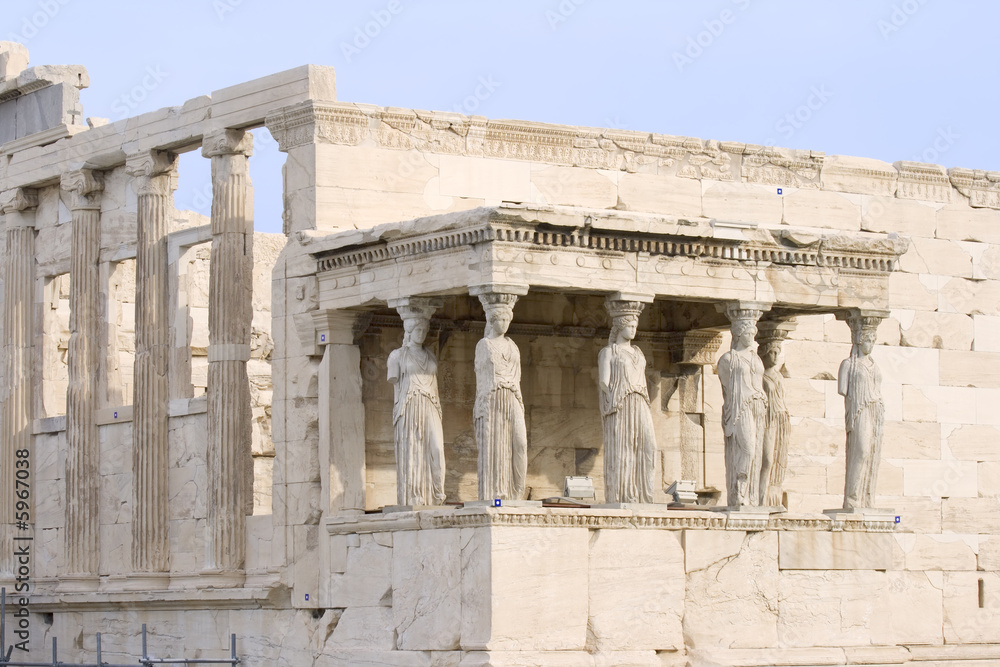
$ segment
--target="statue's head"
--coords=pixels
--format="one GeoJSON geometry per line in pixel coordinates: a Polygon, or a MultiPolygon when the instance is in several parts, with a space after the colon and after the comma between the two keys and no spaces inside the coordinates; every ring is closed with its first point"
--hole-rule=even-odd
{"type": "Polygon", "coordinates": [[[513,307],[517,299],[517,295],[505,293],[488,293],[479,295],[486,316],[487,336],[491,333],[496,336],[502,336],[506,333],[513,319],[513,307]]]}
{"type": "Polygon", "coordinates": [[[781,358],[782,350],[782,345],[780,340],[772,340],[759,344],[758,349],[758,353],[762,361],[765,368],[772,368],[778,366],[781,358]]]}
{"type": "Polygon", "coordinates": [[[869,355],[873,350],[875,346],[876,336],[874,331],[865,331],[858,339],[857,346],[863,355],[869,355]]]}
{"type": "Polygon", "coordinates": [[[432,306],[409,304],[396,307],[403,321],[404,341],[419,345],[423,344],[429,331],[431,316],[436,309],[432,306]]]}
{"type": "Polygon", "coordinates": [[[629,341],[635,338],[637,331],[639,316],[643,310],[645,304],[638,301],[618,300],[608,298],[605,304],[611,318],[612,325],[608,343],[614,343],[621,337],[629,341]]]}
{"type": "Polygon", "coordinates": [[[757,328],[755,322],[749,319],[741,319],[733,323],[731,327],[734,347],[739,347],[743,349],[751,347],[753,345],[757,332],[757,328]]]}
{"type": "Polygon", "coordinates": [[[855,354],[867,355],[871,353],[874,348],[876,339],[876,328],[881,319],[873,316],[848,317],[848,323],[851,329],[852,337],[855,354]]]}

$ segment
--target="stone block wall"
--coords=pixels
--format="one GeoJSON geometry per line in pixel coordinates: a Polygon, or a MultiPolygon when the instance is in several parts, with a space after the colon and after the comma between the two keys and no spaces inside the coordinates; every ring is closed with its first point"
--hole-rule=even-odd
{"type": "MultiPolygon", "coordinates": [[[[875,357],[883,373],[886,431],[877,495],[879,504],[900,515],[888,567],[847,573],[834,569],[776,568],[771,591],[762,594],[771,629],[764,633],[780,646],[887,643],[939,645],[952,642],[997,642],[984,619],[997,608],[995,543],[1000,539],[1000,463],[997,368],[1000,277],[993,264],[1000,247],[1000,199],[987,173],[902,162],[893,164],[868,159],[648,134],[466,118],[451,114],[341,104],[324,107],[333,113],[315,121],[305,146],[269,120],[269,126],[289,155],[285,183],[297,190],[285,221],[289,231],[304,230],[301,237],[290,236],[287,258],[304,257],[316,236],[506,201],[626,210],[657,215],[739,221],[787,231],[806,248],[823,232],[902,234],[911,242],[890,280],[889,316],[879,327],[875,357]],[[884,618],[910,606],[927,610],[918,623],[902,623],[884,618]],[[823,615],[808,611],[807,599],[823,600],[830,590],[823,615]],[[858,591],[855,599],[836,590],[858,591]]],[[[844,404],[836,389],[837,368],[850,352],[850,329],[829,314],[802,315],[785,345],[786,395],[793,422],[786,490],[788,510],[812,515],[841,505],[844,480],[844,404]]],[[[581,470],[580,448],[570,459],[543,451],[553,439],[600,443],[599,422],[581,415],[594,407],[571,402],[584,399],[600,342],[517,336],[522,355],[533,478],[544,496],[558,489],[538,482],[581,470]]],[[[439,348],[451,494],[472,491],[474,453],[468,404],[473,391],[470,355],[478,335],[457,331],[439,348]]],[[[392,503],[391,391],[379,362],[400,342],[398,328],[363,337],[369,508],[392,503]]],[[[700,393],[704,418],[704,485],[724,489],[720,386],[713,366],[703,366],[700,393]]],[[[662,442],[664,475],[677,470],[677,397],[668,390],[662,442]]],[[[530,306],[519,304],[514,323],[533,319],[530,306]]],[[[564,323],[573,319],[549,301],[564,323]]],[[[701,641],[725,641],[718,631],[701,641]]],[[[720,601],[734,597],[722,587],[720,601]]],[[[718,355],[730,345],[726,333],[718,355]]]]}
{"type": "MultiPolygon", "coordinates": [[[[247,664],[301,665],[702,664],[957,664],[1000,659],[994,616],[1000,605],[1000,374],[1000,193],[996,174],[635,132],[558,126],[322,101],[333,97],[332,73],[308,67],[215,93],[182,106],[80,133],[75,139],[18,150],[0,164],[0,176],[36,191],[37,316],[34,447],[37,610],[40,644],[51,635],[82,637],[73,654],[88,656],[89,627],[107,632],[109,655],[127,653],[138,623],[150,622],[156,648],[183,636],[189,652],[224,653],[226,629],[238,634],[247,664]],[[785,499],[797,528],[640,530],[586,526],[412,525],[383,530],[342,530],[335,526],[394,500],[390,392],[383,359],[399,342],[400,330],[383,322],[359,337],[360,369],[346,369],[347,351],[326,358],[315,337],[318,297],[314,252],[329,234],[505,202],[637,211],[653,232],[664,218],[728,221],[786,230],[794,242],[814,251],[818,232],[901,233],[911,244],[890,280],[890,318],[881,324],[875,356],[882,368],[888,423],[877,498],[902,518],[892,535],[814,530],[819,510],[840,506],[844,463],[843,403],[835,388],[836,369],[849,352],[848,327],[828,314],[805,315],[785,345],[785,372],[793,432],[785,499]],[[256,235],[250,362],[255,485],[244,582],[213,589],[202,574],[209,509],[204,387],[207,383],[207,220],[178,212],[177,298],[174,356],[192,361],[176,364],[169,423],[169,538],[175,591],[127,591],[132,514],[129,296],[134,294],[137,200],[120,157],[127,137],[149,148],[184,146],[213,130],[257,125],[264,119],[285,153],[285,239],[256,235]],[[67,497],[65,408],[71,227],[70,201],[54,180],[89,151],[116,165],[104,171],[100,252],[108,327],[100,396],[100,570],[106,590],[73,598],[59,593],[67,497]],[[338,406],[320,405],[320,387],[343,370],[359,370],[363,403],[362,433],[342,431],[322,449],[323,429],[338,406]],[[364,499],[341,507],[334,454],[359,435],[366,462],[364,499]]],[[[532,497],[557,495],[565,474],[591,474],[601,492],[600,433],[594,374],[604,321],[598,280],[590,297],[531,293],[517,305],[513,337],[521,348],[529,425],[532,497]],[[592,336],[558,333],[566,325],[595,329],[592,336]],[[549,326],[544,335],[515,329],[518,324],[549,326]]],[[[697,419],[704,458],[699,483],[723,489],[721,391],[711,363],[700,365],[686,399],[668,353],[652,338],[638,343],[657,372],[653,390],[662,486],[682,475],[678,443],[697,419]]],[[[449,500],[471,499],[476,451],[471,433],[472,355],[479,333],[472,325],[437,336],[449,456],[449,500]]],[[[475,300],[452,296],[444,315],[480,321],[475,300]]],[[[648,314],[639,329],[655,332],[663,326],[648,314]]],[[[349,325],[336,345],[354,348],[349,325]]]]}

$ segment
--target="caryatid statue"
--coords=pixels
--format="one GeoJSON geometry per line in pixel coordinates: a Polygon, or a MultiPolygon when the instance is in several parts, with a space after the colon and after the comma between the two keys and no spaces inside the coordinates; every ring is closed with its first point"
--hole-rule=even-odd
{"type": "Polygon", "coordinates": [[[404,334],[402,346],[390,353],[387,361],[388,379],[394,386],[393,418],[397,477],[397,504],[402,505],[439,505],[444,502],[445,460],[441,409],[437,380],[437,359],[433,352],[423,346],[429,330],[431,316],[440,303],[430,298],[410,297],[389,302],[396,309],[403,321],[404,334]]]}
{"type": "Polygon", "coordinates": [[[655,456],[656,447],[646,375],[646,361],[642,351],[630,343],[636,335],[639,316],[645,306],[643,302],[613,295],[604,302],[613,322],[608,343],[599,353],[598,368],[601,413],[603,425],[605,501],[609,503],[653,503],[655,456]]]}
{"type": "Polygon", "coordinates": [[[783,505],[783,484],[786,471],[791,428],[789,415],[784,398],[783,378],[781,371],[783,352],[782,348],[783,342],[795,326],[794,320],[776,321],[759,321],[757,338],[758,352],[764,367],[762,382],[767,401],[767,407],[763,440],[760,485],[761,506],[778,507],[783,505]]]}
{"type": "Polygon", "coordinates": [[[510,286],[489,285],[470,289],[470,293],[479,297],[486,315],[486,325],[483,338],[476,344],[475,367],[477,390],[473,415],[478,454],[478,488],[480,500],[522,500],[525,493],[527,468],[527,439],[524,404],[520,386],[521,378],[520,354],[517,345],[505,335],[513,317],[513,308],[519,295],[527,292],[526,286],[510,286]]]}
{"type": "Polygon", "coordinates": [[[886,311],[853,310],[837,318],[846,319],[851,330],[853,346],[850,357],[841,363],[838,378],[838,392],[845,397],[846,453],[846,467],[844,509],[873,508],[884,428],[884,405],[881,393],[881,373],[871,354],[874,347],[878,324],[887,315],[886,311]]]}
{"type": "Polygon", "coordinates": [[[761,504],[760,486],[763,448],[767,409],[767,400],[763,386],[764,366],[755,348],[756,324],[767,305],[758,303],[735,302],[725,304],[725,312],[731,323],[732,347],[718,361],[718,370],[723,392],[723,407],[722,422],[725,439],[725,456],[728,505],[730,509],[738,509],[743,506],[755,507],[761,504]]]}

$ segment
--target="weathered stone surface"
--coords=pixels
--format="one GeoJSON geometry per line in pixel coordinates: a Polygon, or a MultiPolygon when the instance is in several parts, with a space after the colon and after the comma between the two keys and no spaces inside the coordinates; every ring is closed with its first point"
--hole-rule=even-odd
{"type": "Polygon", "coordinates": [[[903,464],[904,474],[904,496],[925,496],[935,498],[974,498],[978,496],[977,482],[978,472],[975,462],[951,460],[945,461],[908,461],[903,464]]]}
{"type": "MultiPolygon", "coordinates": [[[[622,179],[630,178],[637,175],[560,166],[532,165],[530,177],[532,189],[532,201],[556,205],[572,205],[596,208],[613,208],[619,203],[619,185],[622,179]]],[[[632,198],[621,198],[625,206],[636,205],[636,210],[646,210],[646,202],[639,193],[632,193],[632,198]]],[[[691,215],[700,215],[700,187],[694,187],[692,202],[696,207],[691,215]]],[[[676,179],[690,188],[698,185],[688,180],[676,179]]],[[[655,188],[653,195],[660,195],[662,188],[655,188]]],[[[662,185],[666,179],[660,178],[658,182],[662,185]]],[[[676,210],[671,205],[668,210],[676,210]]]]}
{"type": "Polygon", "coordinates": [[[778,565],[780,570],[888,570],[891,566],[891,536],[887,534],[873,534],[858,532],[803,532],[790,531],[778,533],[778,565]]]}
{"type": "Polygon", "coordinates": [[[886,641],[888,619],[882,613],[887,586],[887,576],[885,572],[847,570],[843,571],[786,571],[781,574],[775,615],[777,619],[777,640],[786,646],[845,645],[864,645],[886,641]]]}
{"type": "Polygon", "coordinates": [[[1000,450],[997,445],[1000,440],[1000,429],[994,426],[980,425],[967,425],[949,430],[945,426],[945,435],[948,447],[952,455],[956,458],[963,461],[1000,461],[1000,450]]]}
{"type": "MultiPolygon", "coordinates": [[[[577,529],[532,528],[497,528],[492,531],[489,557],[492,585],[490,634],[480,642],[475,634],[468,636],[463,628],[462,639],[463,649],[479,644],[484,648],[534,650],[582,650],[586,642],[588,571],[588,531],[577,529]]],[[[463,595],[463,616],[467,610],[463,595]]],[[[463,590],[466,585],[463,567],[463,590]]]]}
{"type": "Polygon", "coordinates": [[[943,586],[944,638],[947,643],[971,643],[1000,642],[1000,627],[995,622],[997,611],[1000,607],[1000,573],[992,572],[945,572],[943,586]],[[979,580],[983,581],[983,594],[981,597],[979,580]]]}
{"type": "Polygon", "coordinates": [[[347,564],[344,575],[331,579],[330,608],[392,606],[393,570],[393,548],[379,544],[371,534],[360,535],[359,545],[348,547],[347,564]]]}
{"type": "Polygon", "coordinates": [[[979,542],[978,536],[958,535],[925,535],[899,534],[894,536],[904,555],[905,568],[912,571],[963,570],[975,570],[977,566],[977,557],[974,546],[979,542]]]}
{"type": "Polygon", "coordinates": [[[462,613],[461,586],[461,561],[454,556],[460,552],[460,529],[406,531],[393,534],[392,563],[392,621],[396,637],[396,648],[400,650],[454,650],[459,649],[462,613]]]}
{"type": "Polygon", "coordinates": [[[1000,243],[1000,212],[991,209],[971,208],[965,204],[950,204],[939,209],[937,213],[937,222],[936,237],[946,239],[962,241],[976,241],[986,243],[1000,243]]]}
{"type": "Polygon", "coordinates": [[[1000,530],[1000,515],[996,510],[999,504],[997,498],[973,498],[949,498],[942,500],[941,506],[942,520],[942,529],[946,531],[965,534],[997,534],[1000,530]]]}
{"type": "Polygon", "coordinates": [[[1000,570],[1000,540],[994,535],[989,537],[980,537],[979,546],[979,552],[977,558],[978,569],[988,571],[996,571],[1000,570]]]}
{"type": "Polygon", "coordinates": [[[974,326],[974,341],[972,349],[977,351],[1000,352],[1000,317],[981,315],[972,315],[974,326]]]}
{"type": "Polygon", "coordinates": [[[1000,353],[987,353],[981,352],[942,350],[941,355],[941,374],[940,383],[945,386],[1000,388],[1000,353]]]}
{"type": "Polygon", "coordinates": [[[702,647],[761,648],[772,646],[779,640],[777,635],[779,588],[777,534],[733,532],[734,537],[719,538],[717,530],[708,534],[708,542],[696,531],[686,531],[685,536],[685,553],[704,551],[698,561],[687,565],[688,574],[685,598],[684,634],[689,644],[702,647]],[[729,632],[718,633],[718,627],[727,627],[729,632]]]}
{"type": "Polygon", "coordinates": [[[623,174],[619,177],[618,190],[618,199],[624,210],[645,211],[685,216],[699,216],[703,215],[702,196],[702,185],[700,181],[692,179],[649,174],[623,174]]]}
{"type": "Polygon", "coordinates": [[[861,230],[871,232],[894,232],[906,234],[919,238],[933,238],[936,226],[936,206],[921,202],[905,202],[893,197],[879,196],[864,196],[862,201],[861,230]]]}
{"type": "Polygon", "coordinates": [[[815,227],[826,227],[848,231],[858,231],[861,227],[861,197],[854,195],[805,189],[796,189],[782,196],[782,224],[815,227]]]}
{"type": "Polygon", "coordinates": [[[890,164],[873,159],[838,155],[825,157],[821,177],[823,190],[890,196],[894,195],[898,176],[896,169],[890,164]]]}
{"type": "MultiPolygon", "coordinates": [[[[49,634],[63,637],[100,625],[108,647],[135,645],[135,626],[146,621],[156,654],[178,642],[204,656],[223,649],[231,627],[247,665],[473,665],[892,664],[994,661],[1000,504],[1000,379],[1000,214],[996,173],[862,159],[626,131],[579,128],[334,102],[331,71],[305,67],[141,116],[11,152],[0,164],[4,184],[0,284],[4,435],[18,419],[32,446],[35,601],[57,610],[49,634]],[[725,486],[723,402],[712,355],[681,383],[679,338],[710,335],[724,325],[712,302],[773,299],[776,317],[799,316],[781,368],[792,425],[782,514],[751,532],[720,529],[722,517],[701,512],[511,508],[489,515],[469,509],[363,514],[395,500],[392,387],[386,381],[385,357],[403,336],[386,298],[441,295],[428,340],[438,356],[448,501],[476,496],[474,351],[484,319],[479,305],[466,297],[470,280],[530,284],[509,334],[523,352],[530,498],[560,495],[566,475],[587,475],[604,487],[596,354],[608,341],[603,295],[623,290],[656,292],[634,339],[646,357],[654,432],[656,486],[691,477],[700,488],[725,486]],[[820,511],[843,504],[845,405],[834,378],[850,346],[850,330],[834,315],[857,307],[890,309],[875,338],[886,419],[875,504],[901,516],[894,533],[831,529],[820,511]],[[123,166],[124,156],[167,146],[189,149],[201,143],[212,160],[236,169],[218,179],[213,220],[175,211],[161,231],[162,211],[149,209],[148,173],[123,166]],[[265,119],[285,153],[285,235],[249,234],[251,204],[241,158],[218,154],[219,129],[257,127],[265,119]],[[210,448],[208,431],[244,423],[207,415],[207,396],[235,386],[208,366],[246,362],[248,432],[228,432],[229,449],[210,448]],[[219,535],[220,522],[232,521],[232,556],[246,550],[243,572],[205,572],[206,535],[219,535]],[[166,368],[165,435],[142,408],[161,401],[142,368],[166,368]],[[32,224],[6,205],[19,187],[37,191],[32,224]],[[166,269],[150,271],[149,240],[159,235],[166,246],[166,269]],[[85,174],[68,175],[82,163],[102,166],[103,194],[85,174]],[[209,468],[210,452],[236,456],[252,465],[209,468]],[[29,393],[14,380],[17,367],[37,369],[29,393]],[[349,301],[360,310],[333,328],[329,317],[349,301]],[[245,237],[210,249],[211,231],[245,237]],[[129,557],[166,536],[164,552],[129,557]],[[155,584],[134,576],[134,570],[161,570],[155,584]],[[80,364],[83,347],[97,350],[96,360],[80,364]],[[170,356],[144,365],[165,344],[170,356]],[[95,588],[69,596],[57,587],[95,588]],[[167,331],[166,344],[146,338],[167,331]]],[[[27,131],[52,122],[73,130],[76,91],[64,70],[42,68],[30,75],[53,84],[0,104],[0,123],[27,131]]],[[[15,85],[28,60],[0,45],[0,86],[15,85]]],[[[63,659],[93,660],[87,632],[81,644],[62,642],[63,659]]]]}
{"type": "Polygon", "coordinates": [[[974,336],[973,319],[967,315],[958,313],[940,313],[913,311],[908,313],[904,311],[894,311],[900,323],[901,342],[902,346],[928,348],[963,350],[971,350],[974,336]]]}
{"type": "Polygon", "coordinates": [[[706,217],[722,220],[775,225],[780,224],[782,217],[782,200],[773,187],[759,185],[739,184],[705,181],[703,185],[703,212],[706,217]]]}
{"type": "Polygon", "coordinates": [[[679,609],[683,608],[685,583],[684,554],[677,535],[658,531],[601,530],[596,532],[590,543],[588,649],[601,651],[622,650],[679,650],[684,644],[679,609]],[[647,628],[643,633],[637,633],[635,628],[647,628]]]}

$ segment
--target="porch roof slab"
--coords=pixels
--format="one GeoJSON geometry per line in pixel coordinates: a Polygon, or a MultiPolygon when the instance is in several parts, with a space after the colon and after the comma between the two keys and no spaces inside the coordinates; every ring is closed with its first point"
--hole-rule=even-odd
{"type": "Polygon", "coordinates": [[[485,284],[526,285],[532,290],[592,293],[632,292],[648,294],[661,299],[707,302],[754,301],[772,304],[775,309],[791,312],[834,312],[852,308],[888,308],[888,279],[909,241],[895,234],[841,233],[821,229],[766,228],[737,221],[678,217],[602,209],[506,204],[341,232],[311,241],[319,283],[321,309],[340,309],[382,305],[394,298],[418,295],[467,294],[470,286],[485,284]]]}

